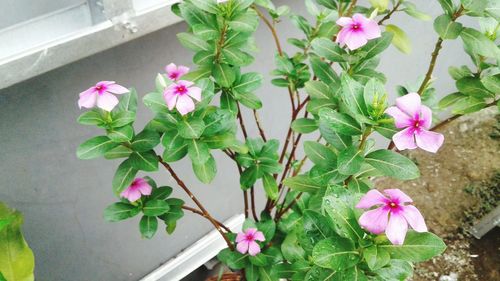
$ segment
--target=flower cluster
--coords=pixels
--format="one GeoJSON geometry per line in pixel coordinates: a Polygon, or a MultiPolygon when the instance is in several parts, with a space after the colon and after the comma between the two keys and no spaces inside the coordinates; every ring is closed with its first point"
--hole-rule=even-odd
{"type": "Polygon", "coordinates": [[[124,94],[130,91],[122,86],[115,83],[115,81],[102,81],[79,94],[78,104],[80,108],[92,108],[96,106],[104,110],[108,111],[112,111],[114,107],[119,103],[118,98],[112,94],[124,94]]]}
{"type": "Polygon", "coordinates": [[[373,20],[367,18],[361,14],[354,14],[352,18],[346,17],[342,17],[338,19],[336,23],[342,28],[338,35],[335,41],[341,45],[346,45],[350,50],[354,50],[366,45],[369,40],[381,37],[381,31],[379,25],[373,20]]]}

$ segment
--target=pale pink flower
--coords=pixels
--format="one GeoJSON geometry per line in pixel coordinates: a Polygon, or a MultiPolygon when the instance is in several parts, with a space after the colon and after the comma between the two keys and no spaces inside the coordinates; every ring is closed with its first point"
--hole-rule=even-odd
{"type": "Polygon", "coordinates": [[[184,115],[191,112],[195,109],[195,105],[193,99],[197,101],[201,101],[201,88],[194,86],[194,82],[184,80],[180,80],[172,84],[166,88],[163,95],[169,110],[172,110],[175,106],[181,115],[184,115]]]}
{"type": "Polygon", "coordinates": [[[111,93],[118,94],[124,94],[130,91],[126,88],[117,84],[113,81],[101,81],[94,86],[79,94],[79,98],[78,102],[79,108],[85,107],[86,108],[92,108],[96,106],[107,111],[111,111],[119,102],[116,96],[111,93]]]}
{"type": "Polygon", "coordinates": [[[388,107],[385,112],[393,117],[397,128],[405,128],[405,129],[395,134],[392,139],[395,145],[399,150],[412,149],[419,147],[427,151],[435,153],[442,145],[444,141],[444,135],[427,130],[431,128],[432,120],[432,110],[426,106],[421,104],[421,99],[419,94],[415,93],[410,93],[406,95],[396,99],[396,106],[388,107]]]}
{"type": "Polygon", "coordinates": [[[374,206],[378,206],[378,208],[363,213],[359,219],[359,224],[365,229],[375,234],[380,234],[384,232],[392,244],[399,245],[403,244],[408,228],[408,223],[416,232],[428,232],[423,216],[415,206],[408,204],[404,204],[413,202],[410,197],[398,189],[387,189],[383,191],[387,197],[376,190],[371,190],[365,195],[361,199],[355,208],[368,209],[374,206]]]}
{"type": "Polygon", "coordinates": [[[134,202],[138,200],[143,195],[150,195],[152,191],[152,188],[145,179],[141,178],[136,178],[129,187],[124,190],[120,195],[122,197],[128,199],[130,202],[134,202]]]}
{"type": "Polygon", "coordinates": [[[189,72],[189,68],[185,66],[181,65],[178,66],[173,63],[171,63],[165,67],[166,72],[168,77],[172,80],[175,81],[179,79],[182,76],[188,73],[189,72]]]}
{"type": "Polygon", "coordinates": [[[251,256],[254,256],[260,253],[260,248],[259,244],[254,241],[265,241],[265,238],[262,232],[257,230],[256,228],[248,228],[246,231],[238,233],[236,239],[238,253],[239,252],[243,254],[247,253],[251,256]]]}
{"type": "Polygon", "coordinates": [[[350,50],[354,50],[359,48],[363,46],[371,39],[381,37],[381,31],[379,26],[377,22],[371,19],[367,18],[361,14],[354,14],[352,18],[344,17],[339,18],[336,22],[339,25],[343,27],[338,34],[335,41],[341,45],[346,45],[350,50]]]}

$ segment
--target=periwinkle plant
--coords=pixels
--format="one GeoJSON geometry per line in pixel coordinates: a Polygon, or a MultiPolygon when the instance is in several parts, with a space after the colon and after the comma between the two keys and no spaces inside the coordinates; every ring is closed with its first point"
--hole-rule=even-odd
{"type": "Polygon", "coordinates": [[[157,232],[159,220],[165,222],[167,233],[172,233],[186,210],[200,215],[209,221],[225,240],[228,248],[219,253],[218,258],[232,269],[239,272],[248,280],[405,280],[411,276],[414,263],[427,260],[443,252],[446,246],[441,239],[428,231],[424,219],[409,197],[397,188],[377,192],[371,179],[382,176],[411,181],[419,176],[418,167],[397,150],[422,148],[430,153],[438,151],[445,138],[432,130],[459,116],[497,104],[500,91],[500,51],[495,42],[499,31],[499,2],[494,0],[438,0],[445,13],[434,20],[434,28],[439,35],[427,72],[417,83],[397,88],[398,98],[395,106],[388,107],[385,75],[377,70],[380,55],[391,43],[405,53],[411,49],[405,32],[393,24],[386,24],[394,13],[403,12],[413,17],[425,20],[430,19],[407,0],[370,0],[371,7],[361,6],[354,0],[305,0],[307,9],[316,22],[312,24],[301,15],[291,14],[287,6],[276,7],[270,0],[186,0],[172,6],[173,12],[184,19],[190,30],[177,35],[181,44],[194,52],[195,70],[171,63],[156,79],[156,91],[143,96],[143,103],[156,115],[139,133],[133,126],[136,115],[138,95],[132,88],[125,95],[122,86],[105,80],[80,95],[79,105],[86,108],[97,107],[82,114],[77,121],[86,125],[95,125],[105,130],[105,134],[86,141],[78,148],[77,155],[84,160],[103,156],[108,159],[123,158],[112,181],[113,192],[121,199],[104,210],[105,220],[120,221],[142,213],[139,228],[143,237],[150,238],[157,232]],[[212,216],[172,167],[171,163],[187,158],[191,160],[194,174],[202,183],[210,183],[217,174],[216,160],[211,153],[219,149],[234,161],[240,174],[239,186],[242,190],[246,222],[238,236],[212,216]],[[268,139],[257,116],[262,103],[257,93],[264,75],[254,72],[243,72],[242,67],[252,64],[255,47],[253,35],[260,21],[270,29],[277,49],[272,83],[288,94],[292,110],[290,127],[282,145],[276,140],[268,139]],[[454,116],[432,127],[432,109],[436,110],[435,90],[432,86],[432,74],[444,41],[459,38],[463,40],[466,52],[477,69],[450,67],[450,73],[456,81],[458,91],[439,101],[439,108],[453,107],[454,116]],[[163,166],[197,207],[189,207],[183,200],[171,197],[172,187],[158,186],[152,178],[136,174],[156,171],[163,166]],[[284,52],[275,27],[286,16],[304,34],[303,38],[289,38],[288,42],[299,49],[294,55],[284,52]],[[241,110],[252,110],[259,136],[249,135],[241,110]],[[374,131],[393,141],[387,149],[375,149],[370,136],[374,131]],[[255,210],[255,191],[262,187],[268,200],[263,211],[255,210]],[[458,20],[465,16],[478,17],[481,30],[463,26],[458,20]],[[317,141],[300,142],[304,134],[318,135],[317,141]],[[304,146],[305,155],[299,155],[296,148],[304,146]],[[112,93],[122,94],[118,104],[112,93]],[[163,150],[159,155],[157,147],[160,143],[163,150]]]}

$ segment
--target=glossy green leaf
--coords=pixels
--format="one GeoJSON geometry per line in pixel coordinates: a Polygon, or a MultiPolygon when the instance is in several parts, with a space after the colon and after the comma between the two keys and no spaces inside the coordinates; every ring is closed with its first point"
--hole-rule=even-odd
{"type": "Polygon", "coordinates": [[[319,56],[324,57],[328,60],[334,62],[344,62],[345,60],[346,51],[339,46],[339,45],[335,43],[331,40],[326,38],[315,38],[311,43],[312,48],[319,56]]]}
{"type": "Polygon", "coordinates": [[[107,221],[111,222],[115,222],[127,219],[133,217],[139,213],[140,211],[137,207],[131,204],[122,202],[118,202],[110,205],[104,210],[104,219],[107,221]]]}
{"type": "Polygon", "coordinates": [[[118,145],[118,144],[106,136],[97,136],[86,141],[80,145],[77,149],[77,157],[80,159],[91,159],[99,157],[104,155],[108,151],[112,149],[118,145]]]}
{"type": "Polygon", "coordinates": [[[357,173],[361,168],[361,166],[364,160],[362,153],[356,146],[350,146],[340,152],[337,159],[337,163],[338,171],[342,174],[347,175],[351,175],[357,173]]]}
{"type": "Polygon", "coordinates": [[[390,24],[386,26],[386,31],[392,33],[393,35],[392,43],[397,49],[406,54],[412,53],[411,52],[412,48],[411,47],[411,43],[406,33],[400,28],[394,25],[390,24]]]}
{"type": "Polygon", "coordinates": [[[145,204],[142,210],[145,216],[159,216],[164,214],[168,212],[170,208],[169,204],[166,201],[155,199],[151,200],[148,200],[145,204]]]}
{"type": "Polygon", "coordinates": [[[353,242],[349,239],[336,237],[323,240],[314,246],[312,257],[313,262],[317,265],[325,268],[329,268],[333,270],[342,270],[354,266],[359,260],[359,254],[356,250],[353,242]]]}
{"type": "Polygon", "coordinates": [[[197,163],[193,162],[192,164],[193,170],[198,179],[203,183],[208,184],[215,178],[217,171],[216,162],[214,158],[210,154],[210,156],[206,162],[202,163],[197,163]]]}
{"type": "Polygon", "coordinates": [[[402,180],[409,180],[418,178],[420,174],[418,167],[411,160],[404,156],[396,152],[389,150],[384,149],[380,149],[372,152],[365,156],[365,161],[384,174],[384,175],[396,178],[402,180]]]}
{"type": "Polygon", "coordinates": [[[130,156],[129,160],[132,166],[133,167],[138,170],[153,172],[151,171],[157,171],[158,169],[158,165],[159,161],[158,157],[154,151],[150,150],[151,151],[139,152],[135,152],[130,156]]]}
{"type": "Polygon", "coordinates": [[[143,216],[140,221],[139,226],[140,231],[143,238],[150,239],[153,237],[156,232],[158,228],[158,222],[156,217],[152,216],[143,216]]]}
{"type": "Polygon", "coordinates": [[[309,159],[314,163],[320,167],[328,169],[332,169],[336,167],[337,157],[334,151],[330,148],[324,145],[314,141],[304,141],[304,150],[309,159]]]}
{"type": "Polygon", "coordinates": [[[201,137],[205,128],[205,124],[204,124],[203,120],[198,119],[186,120],[188,119],[184,119],[179,122],[177,126],[179,135],[184,138],[187,139],[197,139],[201,137]]]}
{"type": "Polygon", "coordinates": [[[275,179],[274,178],[271,174],[265,173],[262,179],[263,183],[264,190],[268,198],[272,200],[276,200],[278,196],[278,186],[275,179]]]}
{"type": "Polygon", "coordinates": [[[419,233],[414,231],[409,231],[406,237],[403,245],[397,245],[387,244],[377,246],[380,248],[388,251],[392,259],[399,259],[411,262],[420,262],[428,260],[442,253],[446,248],[446,246],[442,239],[432,233],[428,232],[419,233]]]}
{"type": "Polygon", "coordinates": [[[318,129],[318,125],[316,121],[317,120],[306,118],[301,118],[294,120],[291,125],[292,130],[295,132],[305,134],[313,132],[318,129]]]}
{"type": "Polygon", "coordinates": [[[439,34],[442,39],[456,39],[460,34],[463,28],[462,24],[452,21],[449,15],[444,14],[436,18],[434,22],[434,27],[435,31],[439,34]]]}
{"type": "Polygon", "coordinates": [[[136,135],[131,143],[131,146],[134,151],[141,152],[147,151],[152,149],[156,147],[160,142],[160,136],[157,132],[148,130],[145,130],[140,133],[136,135]]]}
{"type": "Polygon", "coordinates": [[[350,116],[346,114],[337,112],[331,109],[325,109],[320,109],[319,114],[320,118],[320,122],[324,122],[328,125],[335,131],[341,134],[350,136],[361,135],[363,132],[361,126],[355,119],[350,116]]]}
{"type": "Polygon", "coordinates": [[[168,132],[164,134],[162,140],[162,144],[165,148],[163,155],[163,160],[166,162],[173,162],[177,161],[181,159],[188,153],[187,144],[185,140],[177,131],[171,131],[173,132],[168,132]]]}
{"type": "Polygon", "coordinates": [[[132,166],[131,161],[127,160],[126,160],[120,164],[114,176],[112,183],[113,190],[116,195],[120,194],[120,193],[128,187],[129,187],[132,182],[137,174],[138,170],[132,166]]]}
{"type": "Polygon", "coordinates": [[[309,176],[305,175],[298,175],[298,176],[287,178],[283,181],[283,184],[293,190],[304,192],[309,192],[313,193],[319,190],[322,186],[311,179],[309,176]]]}
{"type": "Polygon", "coordinates": [[[184,33],[179,33],[178,32],[177,37],[179,41],[184,47],[193,51],[203,51],[201,50],[207,51],[210,49],[210,45],[204,40],[193,35],[193,34],[182,32],[184,33]]]}

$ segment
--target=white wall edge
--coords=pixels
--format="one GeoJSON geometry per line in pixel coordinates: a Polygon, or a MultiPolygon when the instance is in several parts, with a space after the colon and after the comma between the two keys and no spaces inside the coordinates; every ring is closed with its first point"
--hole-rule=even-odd
{"type": "MultiPolygon", "coordinates": [[[[160,280],[177,281],[183,278],[217,255],[220,250],[227,248],[227,246],[224,240],[216,230],[213,230],[202,238],[186,249],[141,279],[139,281],[155,281],[160,280]]],[[[240,214],[232,217],[223,223],[234,232],[240,232],[245,218],[244,214],[240,214]]]]}
{"type": "Polygon", "coordinates": [[[182,19],[173,14],[170,10],[172,4],[179,2],[179,0],[170,0],[160,5],[156,5],[148,9],[136,11],[130,11],[130,15],[126,14],[121,18],[106,21],[101,23],[61,37],[32,48],[21,53],[0,60],[0,89],[2,89],[78,60],[106,50],[182,21],[182,19]],[[134,33],[124,25],[123,21],[132,23],[137,29],[134,33]]]}

